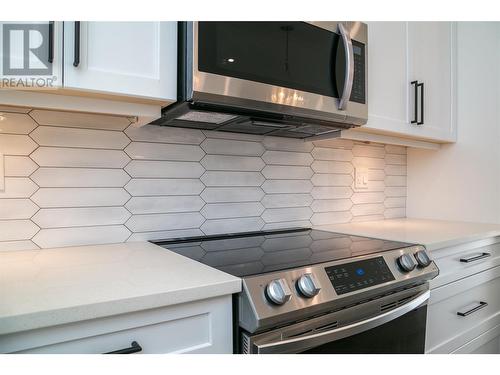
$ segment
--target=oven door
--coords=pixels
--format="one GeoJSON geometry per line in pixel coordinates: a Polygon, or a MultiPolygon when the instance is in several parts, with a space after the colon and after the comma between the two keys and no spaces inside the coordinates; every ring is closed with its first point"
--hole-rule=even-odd
{"type": "Polygon", "coordinates": [[[417,291],[405,291],[319,317],[258,335],[243,337],[242,346],[249,353],[273,354],[292,353],[356,354],[413,354],[424,353],[426,324],[427,304],[430,294],[429,289],[417,291]],[[361,320],[357,320],[361,316],[366,316],[361,320]],[[377,314],[373,313],[378,310],[377,314]]]}
{"type": "Polygon", "coordinates": [[[366,49],[367,39],[367,26],[360,22],[281,22],[195,22],[193,26],[193,100],[222,103],[234,106],[271,112],[282,112],[295,116],[340,122],[365,123],[367,115],[366,91],[367,81],[366,49]]]}

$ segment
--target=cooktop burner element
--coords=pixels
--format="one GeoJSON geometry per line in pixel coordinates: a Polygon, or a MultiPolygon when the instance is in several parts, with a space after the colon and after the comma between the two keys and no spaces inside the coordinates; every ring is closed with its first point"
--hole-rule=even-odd
{"type": "Polygon", "coordinates": [[[353,236],[306,228],[246,233],[230,235],[198,237],[160,241],[154,243],[170,250],[238,277],[242,277],[299,267],[353,257],[411,246],[410,244],[363,237],[353,236]]]}

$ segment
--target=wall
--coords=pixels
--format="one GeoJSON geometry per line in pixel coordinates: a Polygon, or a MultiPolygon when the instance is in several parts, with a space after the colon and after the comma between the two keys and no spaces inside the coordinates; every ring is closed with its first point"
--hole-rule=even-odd
{"type": "Polygon", "coordinates": [[[479,222],[500,223],[500,171],[498,167],[500,158],[500,23],[474,22],[459,22],[457,30],[457,58],[458,82],[457,93],[458,97],[457,116],[458,139],[456,144],[442,146],[440,151],[432,151],[408,149],[408,190],[407,213],[408,217],[479,222]]]}
{"type": "Polygon", "coordinates": [[[327,140],[312,143],[280,138],[151,126],[135,129],[126,118],[108,116],[33,110],[28,113],[13,113],[16,109],[0,107],[0,153],[5,153],[6,190],[0,193],[0,250],[12,250],[168,238],[184,236],[247,231],[295,226],[306,226],[362,220],[404,217],[406,198],[406,149],[402,147],[355,143],[345,140],[327,140]],[[353,187],[354,166],[369,166],[369,189],[356,191],[353,187]]]}

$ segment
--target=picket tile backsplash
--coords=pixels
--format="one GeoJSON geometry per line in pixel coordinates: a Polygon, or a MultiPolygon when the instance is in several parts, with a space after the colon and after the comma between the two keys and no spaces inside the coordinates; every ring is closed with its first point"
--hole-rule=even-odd
{"type": "Polygon", "coordinates": [[[0,250],[8,251],[75,245],[134,241],[279,228],[294,226],[306,226],[400,217],[405,217],[406,193],[406,151],[404,147],[336,139],[308,142],[292,139],[153,126],[134,127],[128,118],[80,113],[0,107],[0,152],[5,155],[5,190],[0,192],[0,250]],[[369,180],[367,189],[354,189],[354,167],[369,168],[369,180]]]}

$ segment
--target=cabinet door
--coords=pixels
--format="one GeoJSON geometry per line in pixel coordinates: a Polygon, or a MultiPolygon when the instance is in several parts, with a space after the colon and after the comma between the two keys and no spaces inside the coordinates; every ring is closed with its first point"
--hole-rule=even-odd
{"type": "Polygon", "coordinates": [[[389,131],[403,132],[407,125],[407,96],[408,92],[407,83],[407,65],[406,30],[407,24],[403,22],[368,22],[368,29],[369,45],[368,52],[368,104],[369,108],[368,123],[363,127],[389,131]]]}
{"type": "Polygon", "coordinates": [[[423,102],[421,102],[421,90],[417,92],[418,105],[417,109],[419,121],[423,121],[422,125],[409,124],[410,134],[446,141],[454,141],[456,136],[454,125],[455,95],[454,91],[455,59],[454,55],[456,51],[455,44],[455,25],[451,22],[408,22],[408,86],[409,92],[408,99],[408,123],[415,119],[415,93],[411,81],[417,81],[423,84],[423,102]],[[420,111],[423,104],[423,120],[420,116],[420,111]]]}
{"type": "Polygon", "coordinates": [[[36,89],[46,89],[57,88],[62,85],[62,22],[22,21],[24,22],[0,22],[0,43],[2,47],[0,50],[0,76],[7,78],[26,79],[28,83],[34,78],[37,80],[36,89]]]}
{"type": "Polygon", "coordinates": [[[80,22],[79,30],[81,38],[75,38],[78,27],[76,22],[64,22],[64,88],[155,99],[168,102],[176,100],[177,60],[177,22],[80,22]]]}

